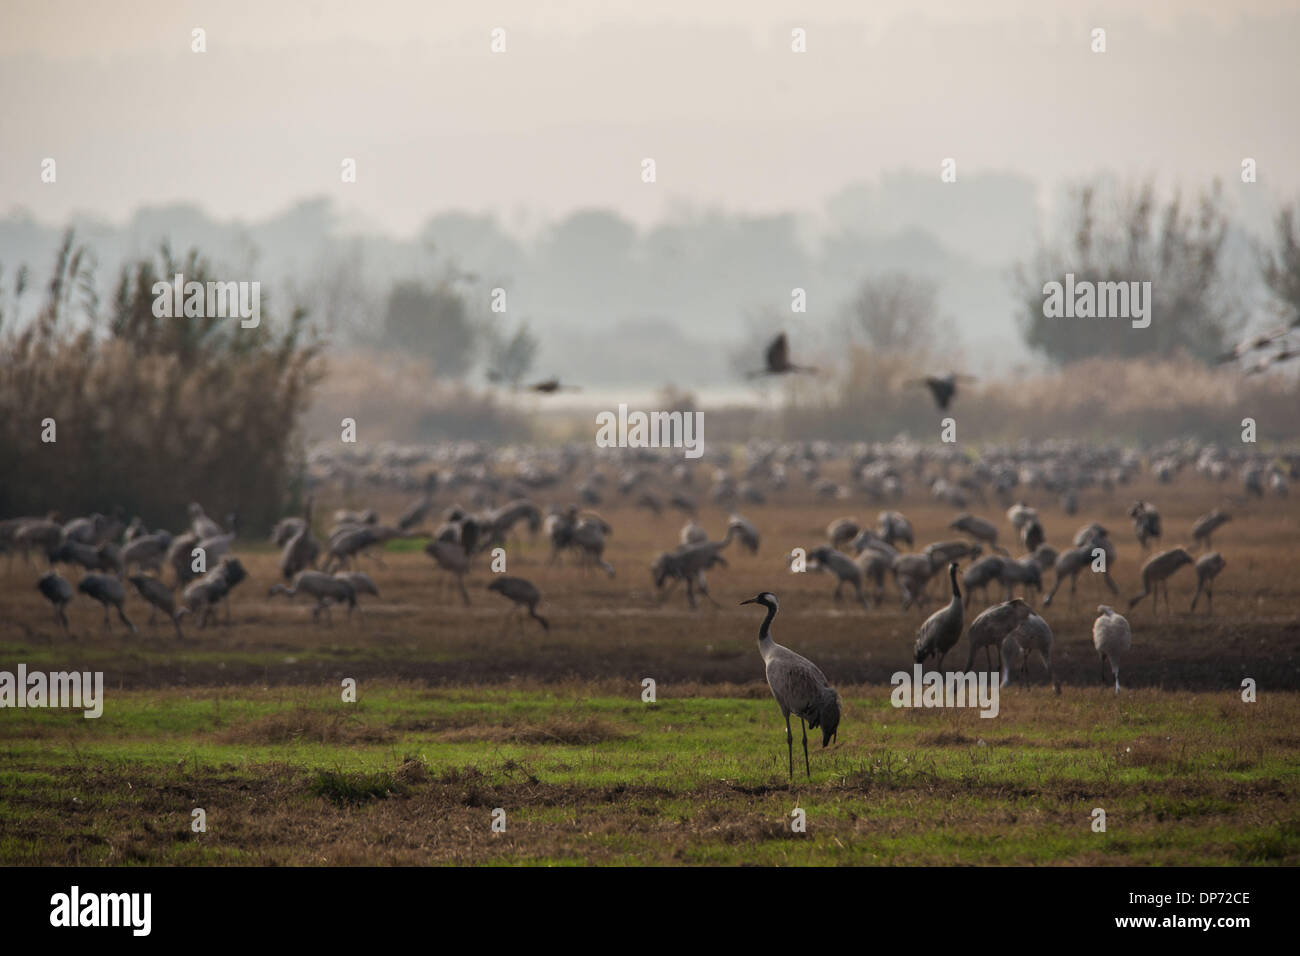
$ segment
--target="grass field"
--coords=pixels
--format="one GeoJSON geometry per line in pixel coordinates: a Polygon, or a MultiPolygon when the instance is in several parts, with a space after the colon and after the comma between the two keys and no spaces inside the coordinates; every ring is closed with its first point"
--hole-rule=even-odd
{"type": "MultiPolygon", "coordinates": [[[[313,626],[306,603],[267,598],[276,555],[255,543],[238,550],[253,574],[232,600],[233,625],[188,630],[183,644],[134,597],[127,604],[141,634],[103,633],[99,606],[74,601],[70,636],[59,631],[34,585],[38,571],[17,561],[0,582],[0,669],[103,670],[107,687],[103,718],[56,710],[0,710],[0,862],[109,864],[610,863],[932,864],[936,863],[1295,864],[1300,857],[1300,584],[1293,570],[1298,508],[1275,500],[1231,506],[1237,516],[1214,540],[1230,564],[1219,580],[1213,617],[1187,614],[1193,575],[1185,569],[1170,584],[1175,614],[1154,616],[1148,601],[1130,614],[1135,637],[1119,698],[1103,683],[1089,637],[1100,587],[1084,580],[1074,609],[1063,599],[1044,613],[1055,631],[1062,695],[1053,695],[1035,664],[1030,685],[1007,688],[993,720],[969,710],[894,709],[889,674],[910,668],[910,646],[922,613],[900,611],[892,589],[879,610],[831,600],[831,578],[785,571],[783,553],[819,542],[829,519],[846,513],[873,520],[877,507],[791,502],[745,510],[766,536],[758,557],[729,552],[730,567],[709,575],[719,607],[688,611],[681,591],[658,603],[647,570],[654,553],[675,544],[681,520],[608,506],[614,579],[545,564],[542,541],[509,548],[509,570],[538,584],[552,631],[505,621],[508,605],[489,592],[486,561],[471,579],[469,609],[419,552],[394,548],[372,572],[381,592],[352,623],[336,609],[332,628],[313,626]],[[812,781],[787,782],[784,726],[765,684],[754,640],[762,613],[734,605],[764,588],[781,595],[775,637],[819,663],[844,696],[845,714],[837,744],[812,749],[812,781]],[[1242,678],[1258,681],[1258,701],[1241,701],[1242,678]],[[641,701],[643,678],[657,681],[657,702],[641,701]],[[357,680],[356,703],[341,700],[345,678],[357,680]],[[195,807],[206,811],[206,833],[190,829],[195,807]],[[806,811],[806,833],[791,831],[795,807],[806,811]],[[1106,811],[1106,832],[1093,832],[1093,809],[1106,811]],[[492,832],[495,808],[505,811],[505,832],[492,832]]],[[[1156,501],[1165,517],[1165,547],[1186,542],[1193,517],[1223,503],[1221,487],[1194,480],[1086,500],[1072,519],[1039,502],[1050,541],[1060,548],[1087,519],[1108,524],[1121,552],[1113,570],[1124,598],[1135,592],[1140,554],[1122,512],[1134,496],[1156,501]]],[[[952,537],[950,509],[908,500],[919,543],[952,537]]],[[[726,517],[708,510],[700,521],[717,537],[726,517]]],[[[1004,522],[997,504],[970,509],[1004,522]]]]}

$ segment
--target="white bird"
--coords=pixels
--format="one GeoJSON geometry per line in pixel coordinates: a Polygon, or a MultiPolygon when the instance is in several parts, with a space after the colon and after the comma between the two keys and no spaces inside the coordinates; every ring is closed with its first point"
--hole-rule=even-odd
{"type": "Polygon", "coordinates": [[[1097,607],[1100,616],[1095,620],[1093,627],[1093,642],[1102,663],[1102,677],[1105,681],[1105,666],[1108,661],[1114,675],[1116,695],[1120,690],[1119,667],[1122,656],[1130,649],[1132,641],[1131,627],[1125,617],[1115,612],[1111,606],[1101,605],[1097,607]]]}
{"type": "Polygon", "coordinates": [[[836,736],[841,714],[839,697],[821,670],[809,660],[774,641],[771,635],[771,624],[780,607],[776,597],[772,592],[762,592],[740,604],[758,604],[767,608],[767,614],[760,627],[758,645],[765,664],[767,681],[786,721],[790,779],[793,780],[793,738],[790,726],[790,714],[795,714],[801,721],[807,776],[811,778],[807,746],[807,727],[823,729],[823,749],[836,736]]]}

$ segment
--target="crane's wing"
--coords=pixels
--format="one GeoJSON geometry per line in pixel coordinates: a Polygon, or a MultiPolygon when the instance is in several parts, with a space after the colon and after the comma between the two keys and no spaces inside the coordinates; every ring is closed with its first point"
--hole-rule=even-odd
{"type": "Polygon", "coordinates": [[[769,685],[778,701],[792,713],[806,718],[814,715],[828,682],[824,674],[816,665],[799,655],[789,651],[768,661],[766,671],[769,685]]]}

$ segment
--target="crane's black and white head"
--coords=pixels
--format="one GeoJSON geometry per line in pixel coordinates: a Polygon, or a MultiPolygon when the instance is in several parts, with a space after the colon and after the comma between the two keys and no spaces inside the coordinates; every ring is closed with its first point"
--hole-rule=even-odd
{"type": "Polygon", "coordinates": [[[758,604],[763,606],[774,612],[779,610],[779,603],[775,594],[771,592],[764,591],[752,598],[741,602],[741,605],[752,604],[758,604]]]}

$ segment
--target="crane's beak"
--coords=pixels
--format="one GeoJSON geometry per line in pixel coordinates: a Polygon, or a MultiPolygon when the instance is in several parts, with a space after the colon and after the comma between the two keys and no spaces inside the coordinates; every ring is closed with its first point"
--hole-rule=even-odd
{"type": "Polygon", "coordinates": [[[739,603],[740,606],[756,603],[756,599],[748,599],[739,603]]]}

